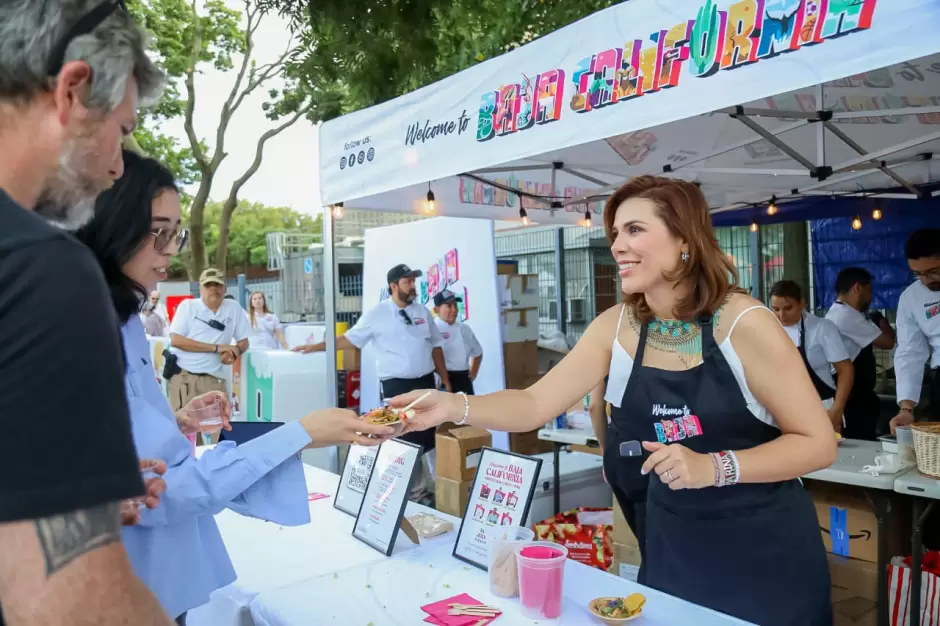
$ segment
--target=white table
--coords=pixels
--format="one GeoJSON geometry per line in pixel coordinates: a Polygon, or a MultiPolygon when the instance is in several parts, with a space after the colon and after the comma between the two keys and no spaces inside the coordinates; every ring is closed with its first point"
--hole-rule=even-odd
{"type": "Polygon", "coordinates": [[[563,447],[569,445],[579,445],[591,447],[600,447],[595,434],[591,431],[572,429],[559,429],[543,428],[538,431],[538,439],[553,442],[554,481],[553,502],[553,511],[556,516],[560,511],[560,452],[563,447]]]}
{"type": "Polygon", "coordinates": [[[895,482],[903,472],[891,474],[882,473],[877,476],[861,471],[864,466],[875,464],[875,457],[885,453],[880,442],[874,442],[846,439],[839,446],[836,461],[831,467],[808,474],[803,478],[859,487],[863,489],[875,515],[878,532],[877,559],[878,570],[877,589],[877,626],[885,626],[889,625],[888,614],[887,578],[888,558],[886,527],[888,516],[891,512],[891,495],[895,489],[895,482]]]}
{"type": "MultiPolygon", "coordinates": [[[[243,516],[227,510],[217,514],[216,519],[237,575],[235,582],[213,593],[208,603],[189,612],[186,622],[191,626],[251,625],[248,605],[258,594],[361,565],[383,560],[385,556],[352,536],[351,532],[355,519],[332,507],[340,476],[305,464],[308,492],[327,493],[329,497],[310,502],[311,524],[297,527],[288,527],[243,516]]],[[[393,556],[416,549],[407,537],[400,532],[393,556]]],[[[405,515],[431,510],[421,505],[409,503],[405,515]]],[[[425,540],[425,545],[433,545],[443,539],[425,540]]]]}
{"type": "Polygon", "coordinates": [[[910,606],[910,626],[920,626],[921,600],[923,541],[922,533],[924,524],[940,497],[940,479],[929,478],[914,469],[897,478],[894,488],[897,493],[912,496],[913,510],[911,579],[910,606]]]}
{"type": "MultiPolygon", "coordinates": [[[[624,596],[641,591],[647,598],[642,619],[635,622],[644,626],[674,626],[678,624],[694,624],[698,626],[726,626],[747,624],[742,621],[686,602],[570,560],[566,561],[563,614],[556,622],[536,622],[522,617],[518,598],[512,599],[499,598],[489,594],[487,574],[452,557],[450,544],[410,550],[391,558],[260,594],[251,604],[251,614],[257,626],[306,626],[310,624],[348,624],[380,626],[399,626],[421,624],[427,615],[419,607],[466,592],[484,604],[499,607],[504,612],[496,623],[505,626],[555,623],[567,626],[594,625],[600,623],[588,612],[587,605],[591,599],[601,596],[624,596]]],[[[452,532],[450,542],[456,538],[452,532]]]]}

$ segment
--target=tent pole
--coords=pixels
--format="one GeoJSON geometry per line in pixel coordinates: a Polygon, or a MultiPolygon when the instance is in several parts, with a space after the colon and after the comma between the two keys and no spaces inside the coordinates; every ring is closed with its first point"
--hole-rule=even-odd
{"type": "MultiPolygon", "coordinates": [[[[826,152],[825,137],[826,127],[822,124],[817,124],[816,130],[817,134],[817,166],[821,168],[826,165],[826,152]]],[[[816,102],[816,106],[817,110],[823,110],[825,93],[823,84],[817,85],[816,102]]]]}
{"type": "MultiPolygon", "coordinates": [[[[326,397],[328,407],[336,407],[338,387],[336,365],[336,260],[334,246],[334,219],[332,207],[328,206],[323,209],[322,237],[323,249],[323,280],[324,296],[325,350],[327,362],[326,374],[326,397]]],[[[333,469],[338,472],[338,467],[333,469]]]]}
{"type": "Polygon", "coordinates": [[[560,331],[567,336],[566,286],[564,255],[564,228],[556,228],[554,258],[555,266],[556,288],[555,293],[557,316],[557,326],[560,331]]]}
{"type": "Polygon", "coordinates": [[[864,155],[844,162],[834,167],[833,173],[839,173],[858,165],[880,159],[884,157],[940,139],[940,132],[933,132],[874,152],[867,153],[864,155]]]}
{"type": "MultiPolygon", "coordinates": [[[[823,122],[824,127],[832,133],[844,143],[860,155],[865,155],[867,151],[834,124],[831,122],[823,122]]],[[[907,190],[916,195],[920,195],[920,193],[914,185],[882,163],[879,163],[876,159],[872,159],[871,163],[875,164],[876,168],[886,175],[890,177],[907,190]]]]}
{"type": "Polygon", "coordinates": [[[759,300],[761,299],[761,274],[760,267],[761,263],[760,244],[760,226],[757,231],[749,232],[749,242],[751,273],[751,296],[759,300]]]}

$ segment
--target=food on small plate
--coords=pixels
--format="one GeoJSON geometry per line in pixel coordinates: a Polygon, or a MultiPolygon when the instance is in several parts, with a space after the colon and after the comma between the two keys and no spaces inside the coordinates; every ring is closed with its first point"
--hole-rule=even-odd
{"type": "Polygon", "coordinates": [[[635,593],[625,598],[613,597],[604,597],[593,600],[589,605],[591,612],[607,624],[616,624],[635,619],[641,615],[646,599],[644,595],[635,593]]]}
{"type": "Polygon", "coordinates": [[[378,425],[389,425],[396,424],[402,421],[403,416],[396,410],[386,406],[382,406],[372,410],[365,414],[362,418],[370,423],[378,425]]]}

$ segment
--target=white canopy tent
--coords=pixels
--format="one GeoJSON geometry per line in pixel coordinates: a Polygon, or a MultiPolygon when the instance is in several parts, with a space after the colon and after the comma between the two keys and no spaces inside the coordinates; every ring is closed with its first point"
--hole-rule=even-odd
{"type": "MultiPolygon", "coordinates": [[[[420,213],[433,193],[435,214],[519,221],[521,207],[534,223],[566,225],[582,222],[585,212],[600,213],[605,196],[631,176],[655,173],[699,182],[714,212],[798,197],[852,193],[908,198],[938,193],[923,185],[940,180],[940,170],[931,153],[940,146],[940,7],[937,0],[632,0],[600,12],[516,50],[395,100],[324,123],[320,130],[320,184],[323,206],[420,213]]],[[[332,211],[325,211],[326,284],[333,284],[331,251],[332,211]]],[[[333,293],[326,293],[327,319],[333,314],[333,293]]],[[[332,333],[327,333],[329,352],[334,350],[332,333]]]]}

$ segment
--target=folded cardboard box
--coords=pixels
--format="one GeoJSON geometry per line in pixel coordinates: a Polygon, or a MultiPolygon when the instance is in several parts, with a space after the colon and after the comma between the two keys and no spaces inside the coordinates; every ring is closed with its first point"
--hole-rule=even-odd
{"type": "Polygon", "coordinates": [[[492,446],[492,434],[487,430],[471,426],[458,426],[451,424],[441,426],[437,431],[435,443],[436,451],[436,470],[437,476],[460,482],[473,480],[480,461],[483,447],[492,446]]]}

